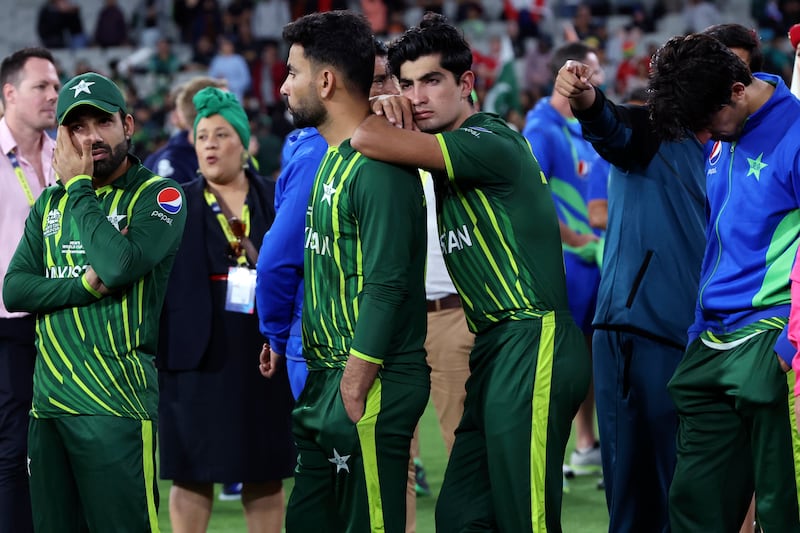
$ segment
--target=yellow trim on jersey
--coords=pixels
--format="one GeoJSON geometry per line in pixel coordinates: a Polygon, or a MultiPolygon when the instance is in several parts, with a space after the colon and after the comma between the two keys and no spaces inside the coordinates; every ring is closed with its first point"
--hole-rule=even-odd
{"type": "Polygon", "coordinates": [[[76,411],[70,408],[64,404],[48,396],[48,400],[50,404],[63,410],[64,411],[73,415],[78,415],[80,414],[76,411]]]}
{"type": "Polygon", "coordinates": [[[146,497],[148,516],[150,527],[150,533],[159,533],[159,528],[156,504],[155,499],[154,488],[155,482],[154,446],[153,423],[151,420],[142,420],[142,435],[143,467],[144,489],[146,497]]]}
{"type": "MultiPolygon", "coordinates": [[[[86,274],[84,273],[80,278],[82,286],[86,289],[86,291],[93,295],[96,299],[100,299],[104,296],[101,293],[93,288],[86,279],[86,274]]],[[[74,309],[77,311],[77,308],[74,309]]],[[[84,336],[82,333],[82,337],[84,336]]]]}
{"type": "Polygon", "coordinates": [[[455,181],[455,178],[449,151],[443,136],[441,133],[437,133],[435,136],[439,144],[445,164],[447,175],[451,181],[455,181]]]}
{"type": "Polygon", "coordinates": [[[370,519],[370,531],[375,533],[385,531],[385,525],[377,457],[376,432],[376,423],[380,410],[382,395],[382,383],[380,379],[376,378],[367,394],[364,414],[356,425],[362,456],[370,519]]]}
{"type": "MultiPolygon", "coordinates": [[[[57,369],[53,363],[52,359],[44,343],[39,343],[38,350],[51,374],[60,384],[63,384],[64,380],[63,376],[57,369]]],[[[41,320],[36,320],[36,334],[39,339],[43,338],[43,334],[41,330],[41,320]]]]}
{"type": "MultiPolygon", "coordinates": [[[[359,152],[355,152],[352,159],[343,172],[339,182],[336,186],[334,198],[331,207],[331,224],[334,242],[332,243],[334,260],[336,265],[341,265],[341,251],[338,245],[337,235],[341,234],[339,215],[339,200],[341,191],[351,174],[356,164],[363,156],[359,152]]],[[[338,267],[339,273],[339,289],[340,307],[343,311],[345,320],[349,331],[354,331],[353,321],[357,319],[357,314],[354,318],[350,316],[349,309],[351,303],[347,301],[346,294],[346,287],[347,283],[344,270],[338,267]]],[[[335,305],[332,310],[335,311],[335,305]]]]}
{"type": "Polygon", "coordinates": [[[81,181],[87,181],[85,180],[92,181],[92,177],[88,175],[82,174],[83,175],[78,175],[74,177],[64,186],[65,190],[69,195],[70,189],[74,188],[75,184],[81,181]]]}
{"type": "Polygon", "coordinates": [[[106,362],[106,358],[100,353],[99,349],[95,345],[93,353],[108,377],[110,382],[111,382],[123,398],[130,406],[134,411],[138,410],[134,404],[131,400],[125,393],[113,375],[110,368],[106,362]]]}
{"type": "Polygon", "coordinates": [[[349,351],[350,355],[370,363],[377,364],[383,366],[384,362],[383,360],[364,354],[364,353],[354,349],[351,347],[349,351]]]}
{"type": "Polygon", "coordinates": [[[546,532],[545,511],[545,487],[547,444],[548,420],[550,403],[554,355],[555,332],[556,326],[555,314],[551,311],[545,314],[542,318],[536,369],[532,399],[531,437],[530,456],[531,506],[532,532],[546,532]]]}

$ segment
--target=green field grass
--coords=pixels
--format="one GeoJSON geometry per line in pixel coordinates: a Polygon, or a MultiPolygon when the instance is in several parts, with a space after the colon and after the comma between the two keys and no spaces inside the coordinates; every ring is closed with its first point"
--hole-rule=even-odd
{"type": "MultiPolygon", "coordinates": [[[[594,476],[585,476],[569,480],[569,492],[565,494],[562,511],[562,520],[563,530],[567,533],[606,533],[608,526],[608,521],[603,491],[596,489],[598,478],[594,476]]],[[[421,454],[433,496],[417,498],[417,533],[434,533],[434,512],[436,497],[441,486],[446,464],[445,449],[440,435],[432,406],[429,405],[420,422],[420,441],[421,454]]],[[[208,529],[208,533],[241,533],[247,531],[239,501],[227,502],[215,501],[211,521],[208,529]]],[[[161,502],[159,514],[159,522],[162,532],[171,532],[168,511],[169,482],[160,481],[161,502]]],[[[292,481],[288,480],[285,485],[287,494],[291,491],[292,481]]],[[[572,449],[571,442],[567,451],[572,449]]]]}

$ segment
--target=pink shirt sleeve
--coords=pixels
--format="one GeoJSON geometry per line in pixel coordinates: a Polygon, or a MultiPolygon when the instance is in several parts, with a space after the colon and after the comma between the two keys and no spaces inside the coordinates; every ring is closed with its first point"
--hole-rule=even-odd
{"type": "MultiPolygon", "coordinates": [[[[793,346],[797,349],[800,342],[800,248],[790,276],[791,280],[791,307],[788,328],[788,337],[793,346]]],[[[795,375],[795,381],[794,392],[795,396],[800,396],[800,350],[793,357],[792,365],[795,375]]]]}

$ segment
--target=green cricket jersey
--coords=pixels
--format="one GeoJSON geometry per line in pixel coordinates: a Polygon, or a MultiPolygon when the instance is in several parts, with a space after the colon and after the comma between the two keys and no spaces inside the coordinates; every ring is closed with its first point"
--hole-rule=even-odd
{"type": "Polygon", "coordinates": [[[507,126],[498,116],[478,112],[471,116],[456,130],[436,134],[446,165],[446,172],[434,172],[440,244],[448,270],[461,297],[470,330],[478,333],[504,320],[515,320],[538,317],[550,310],[567,310],[564,263],[557,216],[550,190],[526,140],[507,126]]]}
{"type": "Polygon", "coordinates": [[[7,308],[37,313],[37,359],[35,367],[32,415],[41,419],[74,415],[107,415],[140,419],[155,419],[157,415],[158,387],[154,360],[157,344],[159,319],[170,269],[183,232],[186,210],[182,208],[183,192],[174,181],[156,176],[135,160],[129,171],[111,184],[94,190],[89,176],[74,178],[66,189],[60,183],[45,190],[35,203],[26,222],[25,231],[9,267],[4,284],[4,297],[7,308]],[[84,273],[90,265],[113,294],[103,297],[87,284],[84,273]]]}
{"type": "Polygon", "coordinates": [[[415,171],[369,159],[353,149],[347,140],[338,147],[330,147],[317,172],[308,207],[305,232],[303,334],[304,353],[310,369],[343,368],[350,354],[382,365],[384,373],[389,372],[415,382],[428,375],[423,346],[426,333],[426,312],[424,282],[426,243],[425,201],[421,183],[415,171]]]}

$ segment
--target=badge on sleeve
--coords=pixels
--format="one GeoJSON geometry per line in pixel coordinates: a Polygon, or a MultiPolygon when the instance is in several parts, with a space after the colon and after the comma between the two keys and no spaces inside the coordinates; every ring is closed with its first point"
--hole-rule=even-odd
{"type": "Polygon", "coordinates": [[[256,270],[238,266],[229,268],[225,310],[247,314],[253,314],[254,310],[256,278],[256,270]]]}

